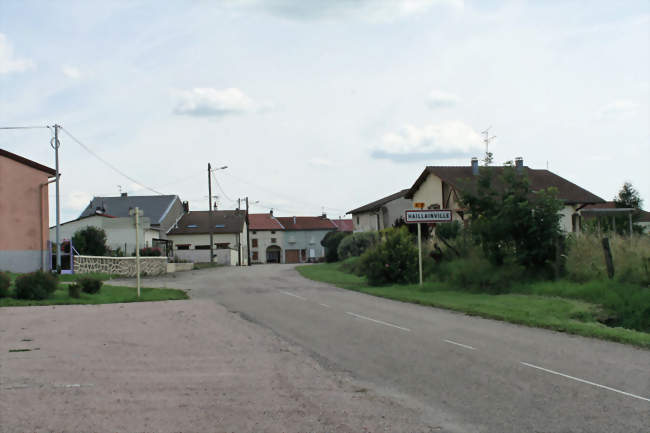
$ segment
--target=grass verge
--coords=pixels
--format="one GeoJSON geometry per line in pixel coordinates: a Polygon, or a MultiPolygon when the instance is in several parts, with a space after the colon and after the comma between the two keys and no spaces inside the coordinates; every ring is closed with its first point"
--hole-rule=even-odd
{"type": "Polygon", "coordinates": [[[67,285],[60,284],[56,291],[47,299],[43,300],[29,300],[15,299],[10,297],[4,298],[0,298],[0,307],[25,306],[61,305],[76,304],[100,304],[157,301],[174,300],[181,300],[188,299],[187,295],[183,290],[173,289],[141,288],[141,295],[138,299],[136,289],[137,288],[120,286],[103,285],[100,292],[96,294],[92,294],[82,293],[80,298],[69,298],[67,285]]]}
{"type": "Polygon", "coordinates": [[[630,344],[645,348],[650,348],[650,334],[619,327],[607,327],[595,319],[602,314],[602,306],[580,300],[530,294],[506,294],[494,295],[456,291],[441,283],[427,282],[421,287],[417,285],[399,285],[372,287],[368,285],[366,279],[340,270],[340,263],[327,263],[322,264],[301,266],[296,268],[301,275],[306,278],[335,285],[342,288],[400,301],[448,309],[487,318],[500,320],[528,326],[544,328],[589,337],[597,338],[630,344]]]}

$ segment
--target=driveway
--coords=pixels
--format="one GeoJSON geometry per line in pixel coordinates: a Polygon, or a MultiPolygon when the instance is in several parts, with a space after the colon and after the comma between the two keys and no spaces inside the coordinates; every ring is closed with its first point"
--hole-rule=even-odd
{"type": "Polygon", "coordinates": [[[284,340],[299,345],[324,367],[333,372],[346,372],[365,383],[379,395],[405,398],[426,409],[427,419],[444,420],[445,428],[476,432],[647,432],[650,425],[650,351],[619,344],[473,317],[438,309],[391,301],[341,289],[301,278],[292,265],[261,265],[248,268],[230,267],[188,272],[144,281],[147,286],[189,288],[194,299],[210,300],[273,332],[284,340]]]}

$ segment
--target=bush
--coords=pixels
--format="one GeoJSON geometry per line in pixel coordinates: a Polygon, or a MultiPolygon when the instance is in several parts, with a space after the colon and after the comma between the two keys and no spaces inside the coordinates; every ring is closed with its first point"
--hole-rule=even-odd
{"type": "Polygon", "coordinates": [[[358,232],[344,238],[340,243],[338,247],[338,256],[340,260],[344,260],[350,257],[357,257],[362,255],[365,251],[373,246],[377,243],[379,236],[377,232],[358,232]]]}
{"type": "Polygon", "coordinates": [[[361,257],[361,271],[367,278],[370,285],[395,284],[404,284],[416,282],[418,275],[418,251],[413,238],[409,233],[406,227],[387,229],[383,231],[384,238],[382,242],[365,251],[361,257]]]}
{"type": "Polygon", "coordinates": [[[325,260],[328,262],[335,262],[339,260],[338,251],[339,245],[344,238],[350,235],[349,233],[334,231],[336,232],[328,232],[325,236],[321,241],[321,245],[326,249],[325,260]]]}
{"type": "Polygon", "coordinates": [[[22,275],[16,278],[15,283],[15,297],[19,299],[36,300],[42,300],[47,298],[57,289],[57,278],[52,274],[41,271],[35,271],[37,272],[22,275]]]}
{"type": "Polygon", "coordinates": [[[341,271],[359,276],[364,276],[361,268],[361,261],[360,257],[350,257],[342,262],[339,267],[341,271]]]}
{"type": "Polygon", "coordinates": [[[108,250],[106,243],[106,234],[103,229],[91,226],[79,230],[73,235],[72,242],[75,248],[81,255],[102,256],[106,254],[108,250]]]}
{"type": "Polygon", "coordinates": [[[8,297],[9,293],[9,288],[11,280],[10,281],[9,275],[3,272],[0,272],[0,298],[7,297],[8,297]]]}
{"type": "Polygon", "coordinates": [[[77,280],[77,282],[81,288],[81,290],[85,293],[91,294],[95,294],[99,292],[103,284],[101,280],[91,277],[82,277],[77,280]]]}
{"type": "Polygon", "coordinates": [[[162,255],[161,249],[157,247],[146,247],[140,249],[140,256],[148,257],[147,256],[153,257],[157,257],[162,255]]]}
{"type": "Polygon", "coordinates": [[[436,236],[442,239],[447,240],[451,240],[456,239],[459,235],[461,231],[462,227],[461,223],[458,221],[453,221],[449,223],[441,223],[436,225],[435,232],[436,236]]]}
{"type": "Polygon", "coordinates": [[[78,283],[68,284],[68,293],[69,297],[74,298],[80,298],[81,292],[81,287],[78,283]]]}
{"type": "Polygon", "coordinates": [[[487,293],[496,294],[508,292],[513,283],[522,283],[526,278],[526,271],[524,267],[514,262],[507,262],[499,266],[493,264],[486,258],[479,256],[469,256],[471,257],[444,262],[438,265],[437,276],[440,280],[447,282],[452,288],[457,289],[487,293]]]}

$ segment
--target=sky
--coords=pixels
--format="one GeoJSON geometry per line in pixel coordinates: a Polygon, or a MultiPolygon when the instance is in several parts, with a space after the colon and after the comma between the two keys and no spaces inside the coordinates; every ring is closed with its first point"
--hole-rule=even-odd
{"type": "MultiPolygon", "coordinates": [[[[213,191],[220,209],[234,209],[238,198],[249,197],[252,212],[266,212],[273,207],[276,215],[313,215],[344,216],[347,211],[411,186],[427,165],[469,165],[471,157],[484,157],[483,132],[488,126],[495,165],[521,156],[528,167],[550,170],[609,201],[626,181],[632,182],[650,208],[650,58],[650,7],[648,2],[574,1],[346,0],[325,2],[304,0],[161,1],[34,1],[0,0],[0,127],[60,125],[61,221],[77,218],[93,196],[175,194],[190,202],[190,210],[208,209],[207,163],[228,169],[214,171],[213,191]]],[[[51,128],[0,131],[0,148],[54,167],[51,128]]],[[[50,187],[50,220],[54,221],[54,187],[50,187]]]]}

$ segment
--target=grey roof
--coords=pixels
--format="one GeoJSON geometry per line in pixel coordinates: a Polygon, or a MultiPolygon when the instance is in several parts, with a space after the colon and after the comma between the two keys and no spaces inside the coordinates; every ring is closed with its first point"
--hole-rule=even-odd
{"type": "Polygon", "coordinates": [[[398,192],[375,201],[360,207],[353,210],[348,211],[347,214],[353,214],[360,213],[377,210],[385,204],[400,198],[404,198],[411,189],[405,189],[398,192]]]}
{"type": "Polygon", "coordinates": [[[159,224],[171,207],[175,200],[180,200],[177,195],[158,195],[154,196],[129,196],[107,197],[94,197],[84,211],[81,213],[80,218],[93,215],[95,214],[98,208],[103,208],[103,213],[113,216],[120,217],[127,217],[131,208],[139,207],[143,212],[143,216],[150,218],[151,224],[159,224]]]}
{"type": "MultiPolygon", "coordinates": [[[[210,232],[209,227],[209,211],[193,211],[184,214],[174,227],[167,233],[168,235],[191,234],[205,234],[210,232]]],[[[213,234],[237,233],[241,233],[244,227],[246,216],[244,211],[232,210],[218,210],[212,212],[212,222],[214,225],[213,234]]]]}

